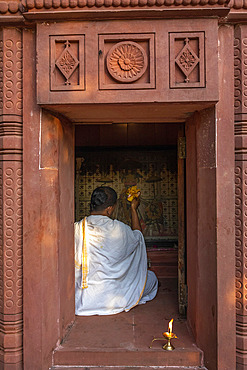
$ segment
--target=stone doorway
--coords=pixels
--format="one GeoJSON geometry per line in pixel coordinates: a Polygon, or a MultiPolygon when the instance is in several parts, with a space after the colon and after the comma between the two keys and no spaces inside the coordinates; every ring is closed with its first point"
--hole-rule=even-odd
{"type": "MultiPolygon", "coordinates": [[[[72,122],[76,123],[78,118],[83,118],[84,122],[94,123],[104,115],[104,121],[109,122],[109,106],[113,114],[115,104],[114,122],[126,115],[133,119],[137,109],[147,123],[154,114],[157,123],[169,118],[173,122],[186,122],[188,156],[186,161],[187,169],[187,217],[188,265],[193,266],[188,277],[189,292],[188,319],[198,344],[204,350],[207,367],[211,369],[230,367],[235,368],[235,339],[225,347],[225,338],[233,337],[235,331],[234,290],[233,283],[234,279],[233,170],[233,51],[228,47],[233,44],[233,26],[218,24],[217,18],[180,19],[181,13],[176,19],[134,20],[135,14],[140,18],[140,9],[135,12],[125,12],[120,14],[132,14],[132,29],[128,32],[154,33],[157,40],[157,54],[153,57],[157,62],[156,75],[157,89],[125,91],[98,91],[97,70],[99,54],[97,36],[103,32],[119,33],[120,27],[130,28],[130,21],[108,21],[108,29],[103,21],[98,22],[104,29],[95,30],[95,22],[88,28],[88,22],[70,22],[65,11],[60,22],[37,22],[38,37],[36,42],[36,12],[32,12],[34,21],[32,30],[21,25],[20,29],[8,27],[2,29],[3,49],[9,59],[22,45],[23,70],[20,74],[20,63],[13,63],[14,75],[22,80],[23,94],[14,93],[16,104],[9,104],[7,94],[4,98],[5,107],[2,112],[4,127],[9,127],[9,119],[16,123],[11,135],[3,138],[3,174],[8,165],[18,175],[22,162],[21,149],[23,146],[23,293],[24,309],[15,301],[13,306],[2,305],[1,322],[3,329],[3,362],[22,369],[22,311],[24,316],[24,369],[46,369],[51,365],[52,351],[63,337],[69,324],[74,320],[73,298],[73,269],[68,261],[74,261],[70,248],[73,238],[73,168],[74,143],[72,122]],[[86,90],[75,92],[62,91],[58,92],[50,91],[49,76],[50,67],[49,50],[50,36],[79,35],[78,44],[85,35],[87,40],[86,65],[90,67],[86,72],[87,81],[86,90]],[[169,85],[169,72],[176,60],[169,60],[169,35],[175,34],[179,38],[181,34],[195,31],[205,34],[205,61],[203,74],[207,86],[195,88],[187,86],[176,89],[169,85]],[[58,120],[44,112],[43,108],[53,111],[58,120]],[[90,107],[97,116],[92,122],[92,114],[87,114],[90,107]],[[38,96],[36,89],[35,78],[38,69],[38,96]],[[19,125],[23,121],[23,143],[19,125]],[[42,59],[45,63],[44,69],[41,64],[42,59]],[[39,53],[37,64],[36,49],[39,53]]],[[[10,260],[15,265],[10,271],[13,283],[22,283],[15,260],[10,260]]],[[[13,252],[16,253],[17,230],[19,219],[16,213],[14,220],[13,252]]],[[[20,180],[13,175],[13,190],[17,192],[20,180]]],[[[4,68],[4,83],[8,81],[7,64],[4,68]]],[[[55,12],[47,11],[42,17],[54,16],[55,12]]],[[[3,180],[3,193],[10,182],[3,180]]],[[[3,218],[3,233],[8,229],[3,218]]]]}
{"type": "MultiPolygon", "coordinates": [[[[182,258],[183,250],[179,252],[180,258],[180,270],[178,274],[178,249],[184,246],[184,235],[177,236],[184,232],[183,228],[178,229],[178,217],[181,217],[186,205],[177,204],[185,201],[183,196],[181,200],[181,184],[185,181],[177,178],[184,175],[178,155],[178,138],[184,130],[184,124],[127,124],[80,126],[75,127],[76,172],[75,181],[75,216],[77,221],[90,212],[87,208],[92,190],[103,183],[114,187],[121,196],[126,186],[137,185],[144,192],[143,197],[145,207],[149,206],[149,198],[162,205],[162,225],[157,225],[165,229],[155,238],[154,234],[158,231],[156,225],[150,231],[150,226],[145,218],[145,208],[140,214],[143,226],[150,266],[155,272],[161,282],[160,292],[155,302],[146,306],[136,308],[133,312],[107,317],[77,317],[74,325],[59,348],[54,352],[54,365],[89,365],[95,366],[132,365],[143,365],[142,360],[154,365],[174,365],[201,366],[203,362],[202,355],[199,349],[194,347],[195,343],[193,338],[187,330],[185,316],[179,315],[178,298],[178,275],[180,280],[179,288],[185,283],[185,262],[182,258]],[[176,327],[182,337],[180,345],[185,349],[177,355],[172,356],[172,360],[160,351],[161,346],[155,345],[153,354],[148,348],[147,343],[152,340],[152,332],[167,326],[168,317],[174,317],[176,327]],[[94,353],[89,361],[88,353],[94,353]],[[135,332],[142,337],[137,340],[135,332]],[[123,164],[120,169],[115,163],[123,164]],[[151,178],[153,183],[145,182],[151,178]],[[105,327],[109,327],[106,334],[105,327]],[[160,360],[154,359],[158,356],[160,360]]],[[[122,220],[123,213],[121,200],[116,217],[127,223],[128,219],[122,220]]],[[[186,297],[182,297],[180,288],[180,304],[185,304],[186,297]]],[[[184,314],[184,307],[180,307],[180,311],[184,314]]]]}

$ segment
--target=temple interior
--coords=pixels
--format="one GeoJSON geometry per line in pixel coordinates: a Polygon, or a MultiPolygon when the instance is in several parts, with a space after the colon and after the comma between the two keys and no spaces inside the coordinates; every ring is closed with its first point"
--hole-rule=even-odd
{"type": "Polygon", "coordinates": [[[113,187],[118,195],[117,207],[113,217],[125,223],[130,225],[130,214],[129,210],[130,204],[127,200],[126,192],[129,187],[134,186],[141,190],[141,203],[138,209],[139,216],[147,248],[149,268],[155,272],[158,278],[177,277],[178,235],[178,193],[177,142],[178,132],[182,125],[176,124],[136,124],[123,124],[84,126],[76,126],[76,144],[75,199],[75,216],[76,222],[89,214],[90,195],[95,187],[103,185],[113,187]]]}

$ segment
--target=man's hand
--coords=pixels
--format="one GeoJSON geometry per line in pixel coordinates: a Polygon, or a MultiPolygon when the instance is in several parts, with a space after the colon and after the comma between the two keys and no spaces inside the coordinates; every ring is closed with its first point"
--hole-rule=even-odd
{"type": "Polygon", "coordinates": [[[138,196],[133,198],[133,200],[131,202],[131,207],[133,210],[137,210],[138,206],[139,208],[140,202],[140,194],[142,193],[138,192],[138,196]]]}
{"type": "Polygon", "coordinates": [[[131,203],[131,224],[132,230],[138,230],[142,232],[142,231],[139,219],[137,212],[137,209],[140,203],[140,192],[139,192],[137,197],[134,198],[131,203]]]}

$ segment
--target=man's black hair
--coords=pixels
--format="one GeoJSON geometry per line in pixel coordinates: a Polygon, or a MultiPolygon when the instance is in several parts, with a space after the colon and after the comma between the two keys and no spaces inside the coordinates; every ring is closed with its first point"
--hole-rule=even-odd
{"type": "Polygon", "coordinates": [[[115,204],[117,200],[117,194],[113,188],[106,186],[100,186],[93,191],[91,198],[90,207],[90,211],[101,211],[107,208],[107,207],[115,205],[115,204]]]}

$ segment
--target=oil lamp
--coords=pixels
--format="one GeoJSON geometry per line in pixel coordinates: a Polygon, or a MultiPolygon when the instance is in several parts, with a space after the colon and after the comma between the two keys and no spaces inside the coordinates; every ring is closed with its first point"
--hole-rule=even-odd
{"type": "Polygon", "coordinates": [[[149,348],[152,348],[152,343],[157,340],[164,340],[165,337],[166,341],[167,339],[167,343],[162,347],[164,350],[171,351],[175,349],[173,345],[171,343],[171,339],[177,338],[177,337],[172,331],[173,319],[171,319],[168,326],[168,331],[163,333],[163,334],[164,338],[159,338],[155,338],[153,339],[149,348]]]}

